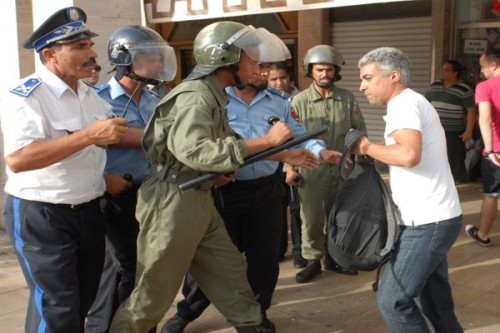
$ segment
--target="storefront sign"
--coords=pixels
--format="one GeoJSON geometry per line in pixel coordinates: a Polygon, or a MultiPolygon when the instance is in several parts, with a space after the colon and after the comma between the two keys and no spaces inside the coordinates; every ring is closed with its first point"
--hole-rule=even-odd
{"type": "Polygon", "coordinates": [[[464,53],[467,54],[482,54],[486,51],[488,43],[488,41],[487,40],[479,39],[465,39],[464,42],[464,53]]]}
{"type": "MultiPolygon", "coordinates": [[[[301,10],[349,6],[380,3],[380,0],[143,0],[146,17],[148,23],[157,23],[205,19],[258,14],[301,10]]],[[[413,0],[384,0],[384,2],[392,2],[411,1],[413,0]]]]}

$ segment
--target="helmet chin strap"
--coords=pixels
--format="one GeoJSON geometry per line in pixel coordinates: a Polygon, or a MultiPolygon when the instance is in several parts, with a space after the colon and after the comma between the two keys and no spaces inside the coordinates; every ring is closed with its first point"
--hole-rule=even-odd
{"type": "Polygon", "coordinates": [[[142,82],[149,85],[156,85],[154,86],[162,85],[166,85],[169,83],[166,81],[153,79],[149,78],[145,78],[141,76],[137,75],[137,74],[130,70],[130,66],[116,66],[116,72],[114,77],[118,82],[123,76],[127,76],[136,81],[142,82]]]}
{"type": "Polygon", "coordinates": [[[230,72],[232,75],[235,82],[235,85],[234,85],[237,89],[242,90],[245,88],[245,84],[242,83],[240,78],[238,74],[237,73],[239,70],[239,65],[237,64],[233,64],[226,67],[230,72]]]}

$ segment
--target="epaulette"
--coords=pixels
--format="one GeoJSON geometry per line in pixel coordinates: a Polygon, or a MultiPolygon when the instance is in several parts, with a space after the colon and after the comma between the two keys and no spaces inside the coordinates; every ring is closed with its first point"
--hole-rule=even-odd
{"type": "Polygon", "coordinates": [[[96,88],[96,92],[98,93],[104,90],[109,88],[110,87],[109,83],[105,83],[98,86],[94,88],[96,88]]]}
{"type": "Polygon", "coordinates": [[[290,96],[287,92],[276,89],[277,88],[268,87],[267,90],[271,93],[279,96],[283,98],[288,100],[290,96]]]}
{"type": "Polygon", "coordinates": [[[29,78],[27,81],[13,89],[10,92],[23,97],[27,97],[42,83],[39,79],[35,78],[29,78]]]}

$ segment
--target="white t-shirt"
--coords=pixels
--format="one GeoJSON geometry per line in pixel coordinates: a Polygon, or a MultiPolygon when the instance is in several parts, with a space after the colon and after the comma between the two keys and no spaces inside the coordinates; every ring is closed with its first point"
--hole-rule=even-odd
{"type": "Polygon", "coordinates": [[[457,192],[448,162],[445,135],[436,111],[430,103],[421,95],[410,89],[406,89],[388,103],[387,114],[384,118],[386,125],[384,136],[387,146],[395,143],[391,133],[403,129],[412,129],[422,132],[422,156],[419,164],[411,168],[395,166],[389,166],[390,178],[390,183],[394,201],[398,205],[402,218],[402,224],[409,225],[420,225],[449,219],[461,215],[461,208],[457,192]]]}
{"type": "MultiPolygon", "coordinates": [[[[71,90],[67,84],[43,66],[35,74],[22,80],[28,85],[35,86],[27,96],[22,96],[9,92],[2,97],[0,109],[2,130],[4,137],[4,152],[5,156],[22,148],[35,141],[55,139],[87,127],[97,120],[106,118],[111,112],[111,106],[99,97],[94,88],[89,87],[82,82],[78,82],[78,94],[71,90]]],[[[5,188],[6,192],[22,199],[52,203],[77,204],[87,202],[102,195],[105,190],[103,175],[106,159],[106,152],[104,148],[91,145],[63,160],[47,167],[37,170],[14,173],[6,166],[8,179],[5,188]]],[[[16,90],[26,94],[25,86],[19,85],[16,90]]]]}

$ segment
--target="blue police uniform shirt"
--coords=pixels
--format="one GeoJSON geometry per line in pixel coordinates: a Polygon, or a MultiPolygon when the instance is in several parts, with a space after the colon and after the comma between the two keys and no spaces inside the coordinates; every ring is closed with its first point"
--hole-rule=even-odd
{"type": "MultiPolygon", "coordinates": [[[[153,114],[156,107],[160,100],[159,96],[148,89],[144,89],[141,95],[139,106],[134,100],[130,100],[130,96],[118,82],[114,77],[108,83],[98,87],[98,94],[106,101],[112,105],[113,111],[116,116],[121,117],[129,101],[126,116],[129,128],[144,128],[153,114]]],[[[108,150],[105,172],[110,173],[115,173],[123,175],[127,173],[133,176],[134,183],[141,183],[149,173],[150,169],[149,161],[142,148],[143,147],[131,148],[126,148],[115,146],[108,150]]]]}
{"type": "MultiPolygon", "coordinates": [[[[255,138],[267,134],[271,127],[267,120],[272,116],[278,117],[281,121],[289,124],[293,132],[295,137],[305,134],[306,130],[301,124],[295,121],[291,115],[290,104],[287,99],[287,94],[283,96],[279,90],[270,88],[266,90],[259,91],[256,96],[249,105],[236,96],[232,87],[226,88],[229,98],[229,103],[227,106],[229,124],[234,131],[246,139],[255,138]]],[[[268,176],[276,172],[280,162],[275,161],[263,160],[235,170],[235,178],[238,180],[248,180],[268,176]]],[[[306,149],[318,156],[321,150],[325,149],[325,143],[321,140],[310,140],[298,146],[298,147],[306,149]]]]}

